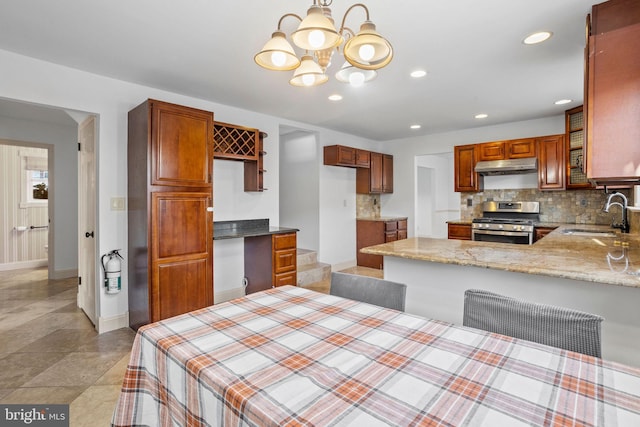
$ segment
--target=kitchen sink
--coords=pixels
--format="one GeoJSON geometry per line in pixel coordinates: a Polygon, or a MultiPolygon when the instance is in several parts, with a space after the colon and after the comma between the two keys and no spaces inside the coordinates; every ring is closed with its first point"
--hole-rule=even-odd
{"type": "Polygon", "coordinates": [[[616,237],[616,233],[612,231],[603,231],[584,229],[566,229],[561,232],[566,235],[580,236],[597,237],[616,237]]]}

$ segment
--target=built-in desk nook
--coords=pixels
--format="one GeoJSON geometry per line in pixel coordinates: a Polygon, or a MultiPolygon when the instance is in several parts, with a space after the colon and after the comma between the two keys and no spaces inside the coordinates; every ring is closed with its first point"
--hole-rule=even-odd
{"type": "Polygon", "coordinates": [[[274,287],[286,285],[296,286],[297,282],[296,249],[296,242],[298,229],[283,227],[270,227],[268,219],[253,219],[249,220],[220,221],[214,223],[214,240],[244,238],[244,255],[245,293],[249,294],[274,287]]]}

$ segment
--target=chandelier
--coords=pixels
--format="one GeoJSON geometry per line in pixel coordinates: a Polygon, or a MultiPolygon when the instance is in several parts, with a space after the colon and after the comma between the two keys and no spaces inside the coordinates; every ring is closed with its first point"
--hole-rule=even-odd
{"type": "Polygon", "coordinates": [[[327,69],[335,52],[342,53],[345,62],[335,76],[337,80],[357,86],[376,77],[377,71],[389,64],[393,56],[393,51],[389,42],[377,32],[375,26],[369,17],[369,11],[365,5],[360,3],[350,6],[345,13],[339,29],[335,27],[330,8],[333,0],[314,0],[304,19],[294,13],[287,13],[280,18],[277,29],[261,51],[254,56],[255,62],[260,66],[269,70],[282,71],[295,70],[289,83],[295,86],[316,86],[328,81],[327,69]],[[363,8],[366,14],[366,19],[361,25],[358,34],[345,26],[346,19],[350,12],[357,7],[363,8]],[[300,21],[298,28],[290,34],[290,38],[297,47],[304,50],[304,54],[299,58],[281,28],[283,20],[288,17],[293,17],[300,21]]]}

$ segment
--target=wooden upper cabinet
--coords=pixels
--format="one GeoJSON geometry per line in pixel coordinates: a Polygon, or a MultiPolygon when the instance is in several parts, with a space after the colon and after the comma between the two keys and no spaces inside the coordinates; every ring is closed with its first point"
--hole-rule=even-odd
{"type": "Polygon", "coordinates": [[[482,190],[482,178],[474,169],[477,162],[477,144],[470,144],[472,145],[454,146],[454,183],[456,192],[476,192],[482,190]]]}
{"type": "Polygon", "coordinates": [[[536,157],[536,144],[534,138],[527,138],[525,139],[491,142],[477,144],[478,152],[478,161],[485,161],[511,159],[532,157],[536,157]]]}
{"type": "Polygon", "coordinates": [[[478,161],[482,161],[499,160],[505,159],[505,142],[501,141],[497,142],[493,142],[478,144],[478,161]]]}
{"type": "Polygon", "coordinates": [[[539,176],[539,189],[544,190],[561,190],[565,189],[565,173],[566,169],[564,135],[553,135],[551,136],[541,137],[537,139],[539,168],[538,172],[539,176]]]}
{"type": "Polygon", "coordinates": [[[370,166],[370,152],[366,150],[355,149],[355,165],[356,167],[360,167],[369,168],[370,166]]]}
{"type": "Polygon", "coordinates": [[[351,167],[358,167],[369,168],[369,164],[370,152],[366,150],[357,149],[353,147],[338,145],[324,146],[324,165],[351,167]]]}
{"type": "Polygon", "coordinates": [[[604,33],[599,33],[590,37],[589,48],[587,103],[587,161],[586,168],[587,178],[595,180],[598,184],[614,183],[618,181],[631,181],[640,179],[640,85],[640,24],[635,24],[604,33]]]}
{"type": "Polygon", "coordinates": [[[373,152],[370,152],[370,168],[359,168],[356,173],[356,193],[361,194],[372,194],[393,193],[393,156],[391,155],[373,152]]]}
{"type": "Polygon", "coordinates": [[[370,157],[369,184],[369,193],[383,193],[383,155],[380,153],[371,153],[370,157]]]}
{"type": "Polygon", "coordinates": [[[524,139],[506,141],[506,159],[527,158],[536,156],[536,142],[535,138],[528,138],[524,139]]]}
{"type": "Polygon", "coordinates": [[[592,6],[592,21],[590,34],[595,35],[608,32],[635,24],[640,23],[640,2],[637,0],[609,0],[592,6]]]}
{"type": "Polygon", "coordinates": [[[152,168],[151,185],[199,187],[211,185],[211,160],[213,149],[213,113],[154,100],[149,101],[151,117],[151,156],[152,168]]]}
{"type": "Polygon", "coordinates": [[[566,189],[584,189],[593,188],[592,184],[588,181],[584,172],[584,164],[585,160],[584,151],[585,132],[584,123],[584,115],[583,106],[579,106],[565,111],[565,136],[566,158],[566,189]]]}

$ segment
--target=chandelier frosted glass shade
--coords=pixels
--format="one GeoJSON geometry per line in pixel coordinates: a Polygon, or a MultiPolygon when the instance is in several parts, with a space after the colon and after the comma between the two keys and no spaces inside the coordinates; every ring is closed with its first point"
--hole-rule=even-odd
{"type": "Polygon", "coordinates": [[[370,21],[365,21],[361,26],[360,31],[346,42],[343,52],[346,60],[354,66],[366,70],[374,70],[382,68],[391,62],[393,55],[393,50],[390,43],[376,31],[375,25],[370,21]]]}
{"type": "Polygon", "coordinates": [[[350,84],[353,86],[357,87],[363,84],[372,80],[377,76],[377,72],[374,70],[366,70],[355,67],[348,62],[345,62],[339,71],[335,75],[336,79],[341,82],[350,84]]]}
{"type": "Polygon", "coordinates": [[[285,35],[282,31],[277,31],[272,34],[272,38],[266,43],[261,51],[257,54],[254,57],[255,62],[262,67],[270,70],[283,71],[292,70],[296,68],[300,65],[300,61],[294,52],[293,48],[287,40],[285,35]]]}
{"type": "Polygon", "coordinates": [[[329,18],[325,16],[320,6],[312,5],[308,10],[307,15],[302,21],[298,27],[299,28],[290,35],[294,44],[302,49],[312,51],[328,49],[333,48],[341,44],[344,40],[335,28],[333,23],[329,18]]]}
{"type": "Polygon", "coordinates": [[[296,86],[304,86],[302,87],[316,86],[324,83],[328,81],[328,77],[322,70],[318,64],[314,61],[312,56],[306,55],[302,57],[300,66],[295,70],[293,78],[290,80],[290,84],[296,86]]]}

